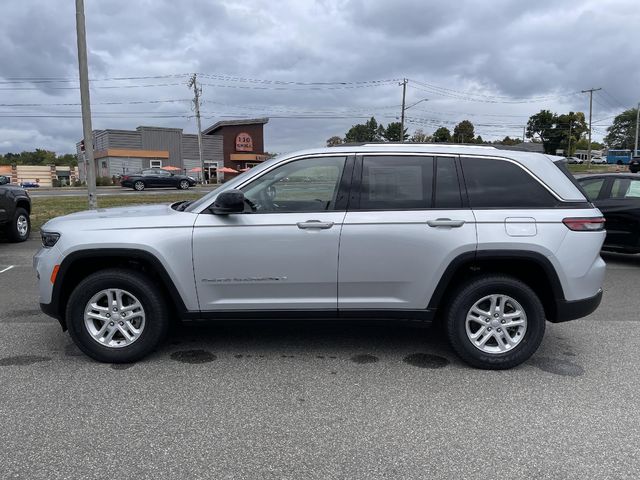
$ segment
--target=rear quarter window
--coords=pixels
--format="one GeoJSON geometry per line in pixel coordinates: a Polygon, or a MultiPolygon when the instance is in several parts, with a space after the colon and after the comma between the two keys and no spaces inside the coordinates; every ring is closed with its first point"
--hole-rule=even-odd
{"type": "Polygon", "coordinates": [[[548,208],[556,206],[557,200],[545,187],[521,167],[509,161],[494,159],[463,157],[461,160],[468,197],[471,208],[548,208]]]}

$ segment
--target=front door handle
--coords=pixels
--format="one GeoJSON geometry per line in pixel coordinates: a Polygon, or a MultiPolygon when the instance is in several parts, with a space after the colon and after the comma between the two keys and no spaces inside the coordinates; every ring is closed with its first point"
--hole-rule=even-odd
{"type": "Polygon", "coordinates": [[[331,228],[334,224],[334,222],[323,222],[319,220],[310,220],[303,222],[298,222],[296,226],[300,229],[327,229],[331,228]]]}
{"type": "Polygon", "coordinates": [[[464,220],[454,220],[447,218],[439,218],[435,220],[430,220],[426,223],[431,227],[441,227],[458,228],[463,226],[465,222],[464,220]]]}

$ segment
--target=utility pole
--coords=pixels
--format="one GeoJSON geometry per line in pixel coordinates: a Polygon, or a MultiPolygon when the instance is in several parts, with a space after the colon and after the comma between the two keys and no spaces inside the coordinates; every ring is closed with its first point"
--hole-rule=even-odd
{"type": "Polygon", "coordinates": [[[589,126],[588,143],[587,164],[587,168],[590,168],[591,162],[591,147],[592,125],[592,110],[593,96],[593,92],[601,90],[603,88],[590,88],[592,89],[582,90],[581,93],[590,93],[589,114],[589,126]]]}
{"type": "Polygon", "coordinates": [[[638,156],[638,137],[639,133],[640,117],[640,101],[637,106],[636,128],[635,135],[635,141],[634,152],[633,156],[638,156]]]}
{"type": "Polygon", "coordinates": [[[201,88],[198,88],[197,83],[197,75],[198,74],[194,73],[191,78],[188,84],[189,88],[193,87],[194,93],[194,106],[196,115],[197,125],[197,133],[199,153],[199,157],[201,169],[202,180],[202,184],[205,184],[205,171],[203,155],[202,139],[201,126],[200,107],[200,103],[199,99],[202,92],[201,88]]]}
{"type": "Polygon", "coordinates": [[[569,123],[569,133],[568,140],[567,157],[570,157],[571,140],[572,130],[572,121],[570,118],[569,123]]]}
{"type": "Polygon", "coordinates": [[[84,152],[84,156],[87,167],[85,169],[88,191],[88,201],[90,209],[97,209],[96,180],[96,167],[94,157],[94,150],[91,117],[89,84],[85,21],[83,0],[76,0],[76,21],[79,76],[83,130],[84,152]]]}
{"type": "Polygon", "coordinates": [[[526,126],[523,126],[523,130],[522,143],[525,143],[525,134],[526,126]]]}
{"type": "Polygon", "coordinates": [[[405,108],[406,88],[408,80],[405,77],[402,82],[398,85],[400,85],[403,87],[402,92],[402,100],[401,121],[400,142],[404,144],[404,130],[405,108]]]}

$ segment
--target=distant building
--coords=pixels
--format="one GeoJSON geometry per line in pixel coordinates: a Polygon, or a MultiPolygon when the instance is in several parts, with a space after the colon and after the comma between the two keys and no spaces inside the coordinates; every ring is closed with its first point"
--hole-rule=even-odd
{"type": "MultiPolygon", "coordinates": [[[[150,126],[141,126],[133,130],[119,130],[113,129],[93,130],[94,154],[97,176],[110,177],[136,172],[146,168],[171,166],[177,168],[182,172],[197,177],[201,177],[197,134],[185,134],[182,129],[150,126]]],[[[225,166],[236,170],[253,166],[265,159],[263,127],[269,120],[266,118],[219,122],[203,131],[202,140],[203,160],[205,168],[204,177],[210,180],[223,180],[226,175],[218,172],[218,168],[225,166]]],[[[78,156],[79,175],[81,180],[86,180],[86,165],[82,141],[76,144],[78,156]]]]}

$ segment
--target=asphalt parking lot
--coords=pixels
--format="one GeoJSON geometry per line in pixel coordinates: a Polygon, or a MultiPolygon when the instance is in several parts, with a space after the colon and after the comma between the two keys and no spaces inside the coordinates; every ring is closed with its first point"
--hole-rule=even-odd
{"type": "Polygon", "coordinates": [[[31,259],[39,244],[34,240],[18,245],[0,244],[0,477],[4,479],[179,479],[334,479],[523,478],[574,479],[637,478],[640,467],[640,330],[638,287],[640,256],[606,255],[608,266],[603,305],[589,318],[563,324],[547,324],[547,333],[539,352],[524,365],[509,371],[493,372],[473,370],[460,362],[436,330],[405,323],[315,323],[273,321],[185,327],[178,329],[161,349],[140,364],[120,366],[95,363],[80,353],[56,322],[40,313],[31,259]]]}

